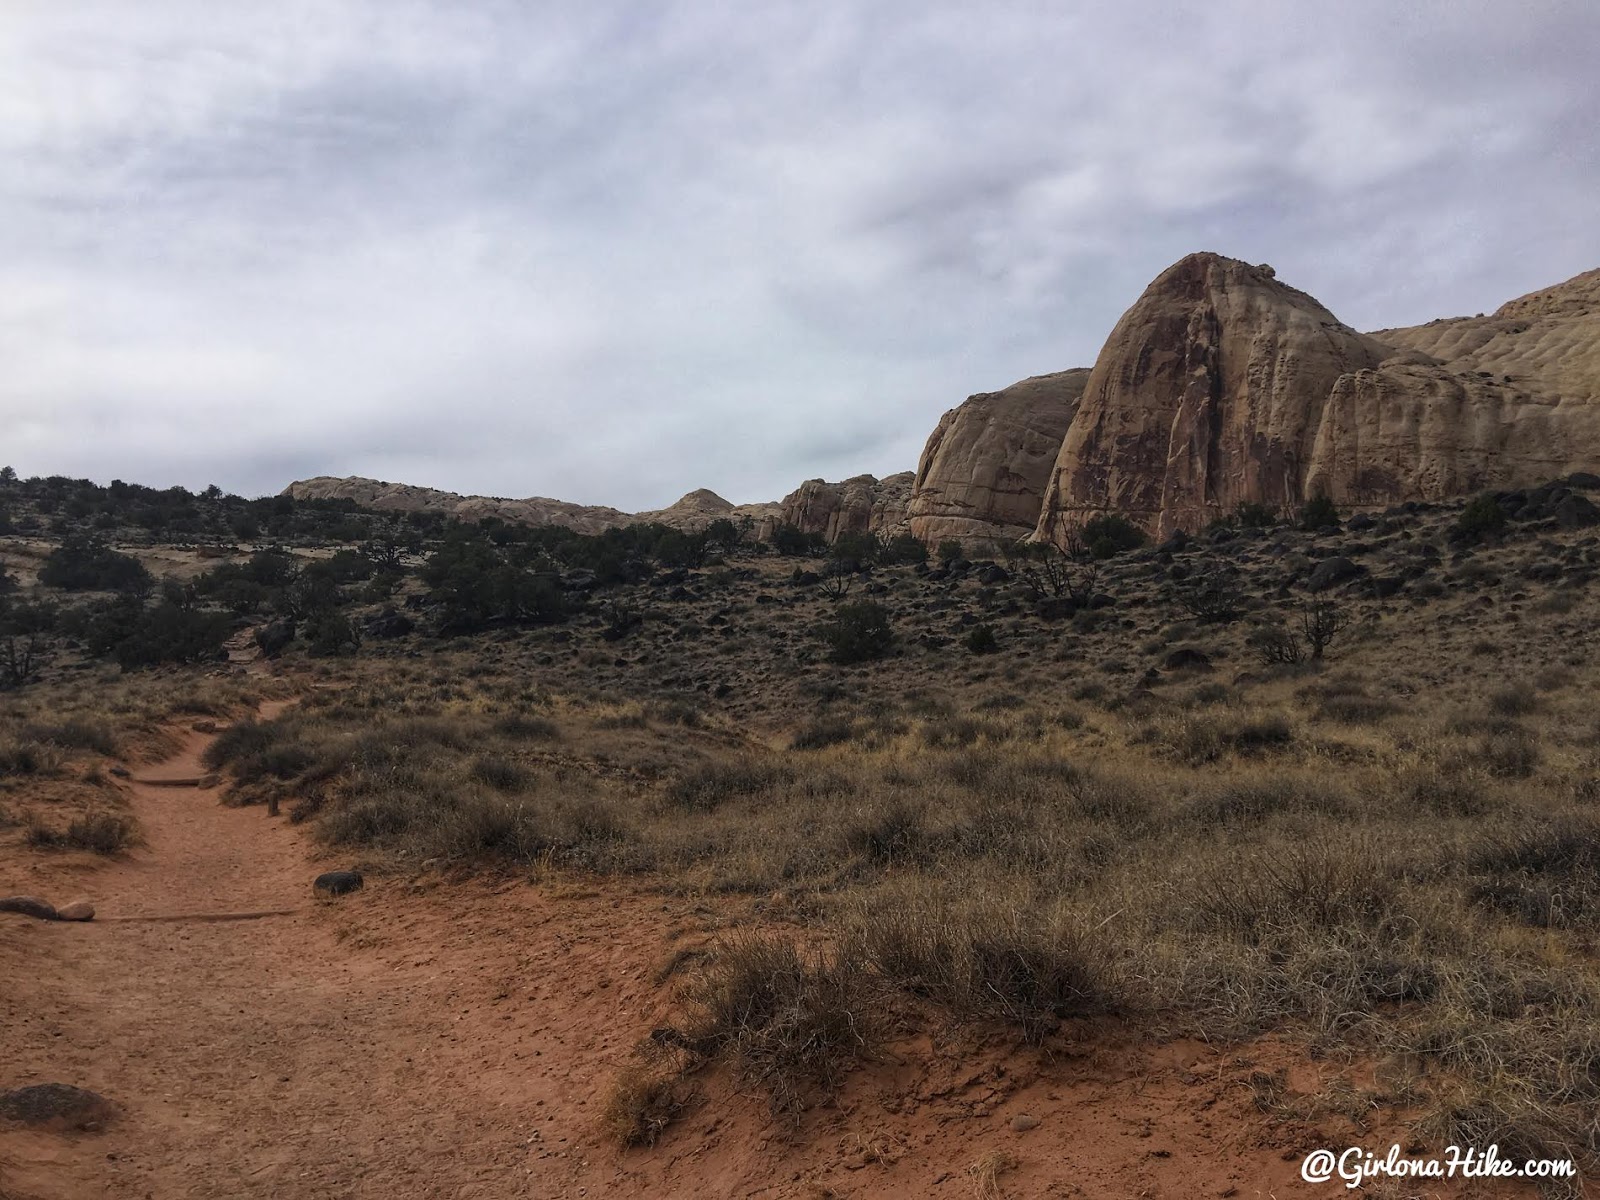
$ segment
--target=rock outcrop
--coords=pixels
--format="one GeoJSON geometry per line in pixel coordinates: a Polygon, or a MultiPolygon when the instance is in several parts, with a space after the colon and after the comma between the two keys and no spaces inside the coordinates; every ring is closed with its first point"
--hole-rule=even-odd
{"type": "Polygon", "coordinates": [[[1388,345],[1422,351],[1452,371],[1487,376],[1562,406],[1600,402],[1600,273],[1598,269],[1505,303],[1492,316],[1437,320],[1421,326],[1379,331],[1371,335],[1388,345]]]}
{"type": "Polygon", "coordinates": [[[945,540],[1008,542],[1031,535],[1038,521],[1043,498],[1065,435],[1077,411],[1090,371],[1086,367],[1026,379],[997,392],[977,394],[945,413],[928,440],[920,458],[908,510],[910,532],[930,545],[945,540]]]}
{"type": "Polygon", "coordinates": [[[749,522],[764,537],[780,522],[833,539],[850,532],[1001,542],[1024,536],[1062,542],[1073,527],[1104,511],[1127,516],[1157,536],[1198,528],[1247,501],[1291,507],[1323,493],[1345,508],[1439,499],[1488,488],[1515,489],[1576,472],[1600,470],[1600,269],[1509,302],[1493,314],[1363,334],[1344,324],[1314,298],[1278,281],[1273,269],[1202,252],[1163,271],[1116,325],[1093,367],[1030,378],[998,392],[976,395],[945,414],[928,440],[915,473],[808,481],[778,503],[735,506],[709,490],[693,491],[666,509],[635,513],[544,498],[512,499],[463,495],[367,479],[322,477],[293,483],[285,493],[300,499],[347,499],[377,510],[434,511],[469,520],[489,516],[592,533],[637,521],[656,521],[681,529],[702,528],[720,517],[749,522]]]}
{"type": "Polygon", "coordinates": [[[1278,282],[1271,268],[1198,253],[1164,271],[1116,325],[1094,367],[1049,479],[1035,536],[1056,541],[1097,512],[1120,512],[1157,535],[1200,526],[1248,501],[1293,506],[1321,493],[1346,506],[1377,505],[1525,485],[1600,464],[1600,349],[1596,349],[1600,271],[1515,301],[1490,318],[1473,318],[1366,336],[1343,324],[1312,297],[1278,282]]]}
{"type": "Polygon", "coordinates": [[[468,521],[489,517],[536,526],[557,525],[588,535],[636,522],[656,522],[685,530],[698,529],[721,517],[737,521],[747,518],[756,523],[772,519],[779,507],[771,503],[735,505],[707,489],[695,490],[666,508],[630,514],[607,506],[585,506],[543,497],[516,499],[468,495],[359,477],[321,477],[293,482],[282,493],[299,500],[349,500],[363,507],[379,511],[436,512],[468,521]]]}
{"type": "Polygon", "coordinates": [[[833,483],[818,479],[807,481],[780,502],[775,518],[776,523],[792,524],[806,533],[821,533],[830,543],[845,533],[870,532],[886,538],[906,532],[908,507],[915,478],[913,472],[906,471],[880,479],[868,474],[833,483]]]}
{"type": "Polygon", "coordinates": [[[1210,254],[1195,254],[1163,272],[1116,325],[1098,358],[1053,470],[1041,512],[1037,536],[1054,541],[1099,512],[1117,512],[1161,535],[1175,528],[1198,526],[1245,501],[1279,503],[1301,496],[1325,400],[1342,375],[1376,367],[1388,354],[1382,346],[1343,324],[1311,297],[1277,281],[1273,270],[1210,254]]]}

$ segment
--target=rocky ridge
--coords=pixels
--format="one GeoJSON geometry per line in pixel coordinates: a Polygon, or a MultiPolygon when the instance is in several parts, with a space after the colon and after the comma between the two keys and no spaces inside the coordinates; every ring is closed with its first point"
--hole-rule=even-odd
{"type": "Polygon", "coordinates": [[[1161,273],[1117,323],[1093,366],[1033,377],[997,392],[976,394],[941,417],[912,473],[808,481],[777,503],[736,505],[702,488],[662,510],[634,513],[549,499],[470,496],[361,478],[321,477],[292,483],[285,493],[302,499],[348,499],[377,510],[436,511],[470,520],[487,516],[590,533],[640,520],[697,529],[720,517],[749,520],[763,536],[783,522],[832,540],[849,531],[998,543],[1024,537],[1061,542],[1072,528],[1100,512],[1121,513],[1157,535],[1200,527],[1248,502],[1288,508],[1323,493],[1345,508],[1370,508],[1529,485],[1600,466],[1600,269],[1510,301],[1493,314],[1364,333],[1347,326],[1311,296],[1279,281],[1273,268],[1201,252],[1188,256],[1161,273]]]}

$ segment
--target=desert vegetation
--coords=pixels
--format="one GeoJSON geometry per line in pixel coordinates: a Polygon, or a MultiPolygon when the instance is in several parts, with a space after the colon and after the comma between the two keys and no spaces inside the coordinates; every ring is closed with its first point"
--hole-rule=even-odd
{"type": "MultiPolygon", "coordinates": [[[[1319,1052],[1384,1064],[1367,1104],[1404,1110],[1422,1128],[1532,1153],[1596,1152],[1594,1046],[1600,1044],[1595,719],[1590,655],[1600,541],[1588,526],[1532,517],[1524,494],[1494,499],[1501,522],[1482,517],[1483,502],[1365,514],[1244,512],[1203,532],[1149,545],[1111,525],[1061,551],[1015,548],[996,562],[944,545],[928,558],[864,536],[830,551],[778,531],[768,547],[733,529],[700,540],[644,527],[596,538],[485,523],[399,544],[255,549],[189,580],[193,608],[229,614],[231,630],[294,626],[270,652],[301,701],[274,721],[237,721],[210,750],[233,804],[274,806],[368,868],[616,878],[660,893],[748,898],[764,919],[670,979],[678,1004],[618,1080],[603,1119],[619,1143],[652,1143],[693,1105],[706,1072],[727,1069],[791,1116],[828,1096],[855,1065],[918,1029],[969,1028],[1045,1045],[1070,1022],[1099,1021],[1223,1041],[1287,1030],[1319,1052]]],[[[149,737],[185,703],[170,692],[197,667],[117,675],[97,666],[96,700],[45,705],[47,681],[11,692],[0,742],[5,779],[38,778],[149,737]],[[116,721],[98,709],[121,687],[116,721]]],[[[61,821],[25,838],[42,849],[74,833],[61,821]]],[[[242,693],[202,701],[237,713],[242,693]]]]}

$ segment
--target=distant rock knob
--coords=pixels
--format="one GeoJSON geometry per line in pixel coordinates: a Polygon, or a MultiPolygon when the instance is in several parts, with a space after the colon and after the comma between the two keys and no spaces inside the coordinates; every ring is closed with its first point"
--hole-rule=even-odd
{"type": "Polygon", "coordinates": [[[314,891],[320,896],[330,898],[340,896],[361,889],[364,885],[363,876],[356,870],[340,870],[323,873],[314,880],[314,891]]]}

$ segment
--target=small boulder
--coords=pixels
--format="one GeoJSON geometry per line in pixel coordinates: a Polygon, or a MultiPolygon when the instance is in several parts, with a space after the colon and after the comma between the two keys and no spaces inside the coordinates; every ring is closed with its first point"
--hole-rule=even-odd
{"type": "Polygon", "coordinates": [[[296,631],[295,621],[287,620],[278,620],[258,628],[253,636],[264,657],[271,659],[277,657],[294,639],[296,631]]]}
{"type": "Polygon", "coordinates": [[[191,728],[194,732],[209,735],[219,732],[215,721],[208,719],[193,722],[191,728]]]}
{"type": "Polygon", "coordinates": [[[76,1086],[57,1083],[46,1083],[23,1087],[0,1093],[0,1119],[32,1127],[60,1131],[99,1131],[116,1117],[116,1108],[109,1100],[98,1094],[76,1086]]]}
{"type": "Polygon", "coordinates": [[[366,635],[379,639],[391,639],[405,636],[414,630],[415,622],[392,606],[388,606],[379,613],[368,618],[364,623],[366,635]]]}
{"type": "Polygon", "coordinates": [[[1307,585],[1310,590],[1319,592],[1364,573],[1364,569],[1347,557],[1341,556],[1334,556],[1321,561],[1312,569],[1307,579],[1307,585]]]}
{"type": "Polygon", "coordinates": [[[314,882],[314,891],[319,897],[330,898],[340,896],[361,889],[364,885],[364,879],[360,872],[353,870],[336,870],[319,875],[314,882]]]}
{"type": "Polygon", "coordinates": [[[1020,1133],[1027,1132],[1039,1126],[1041,1120],[1029,1114],[1017,1114],[1010,1120],[1010,1126],[1013,1132],[1020,1133]]]}
{"type": "Polygon", "coordinates": [[[88,900],[78,899],[55,910],[57,919],[64,921],[92,921],[96,913],[94,907],[88,900]]]}

